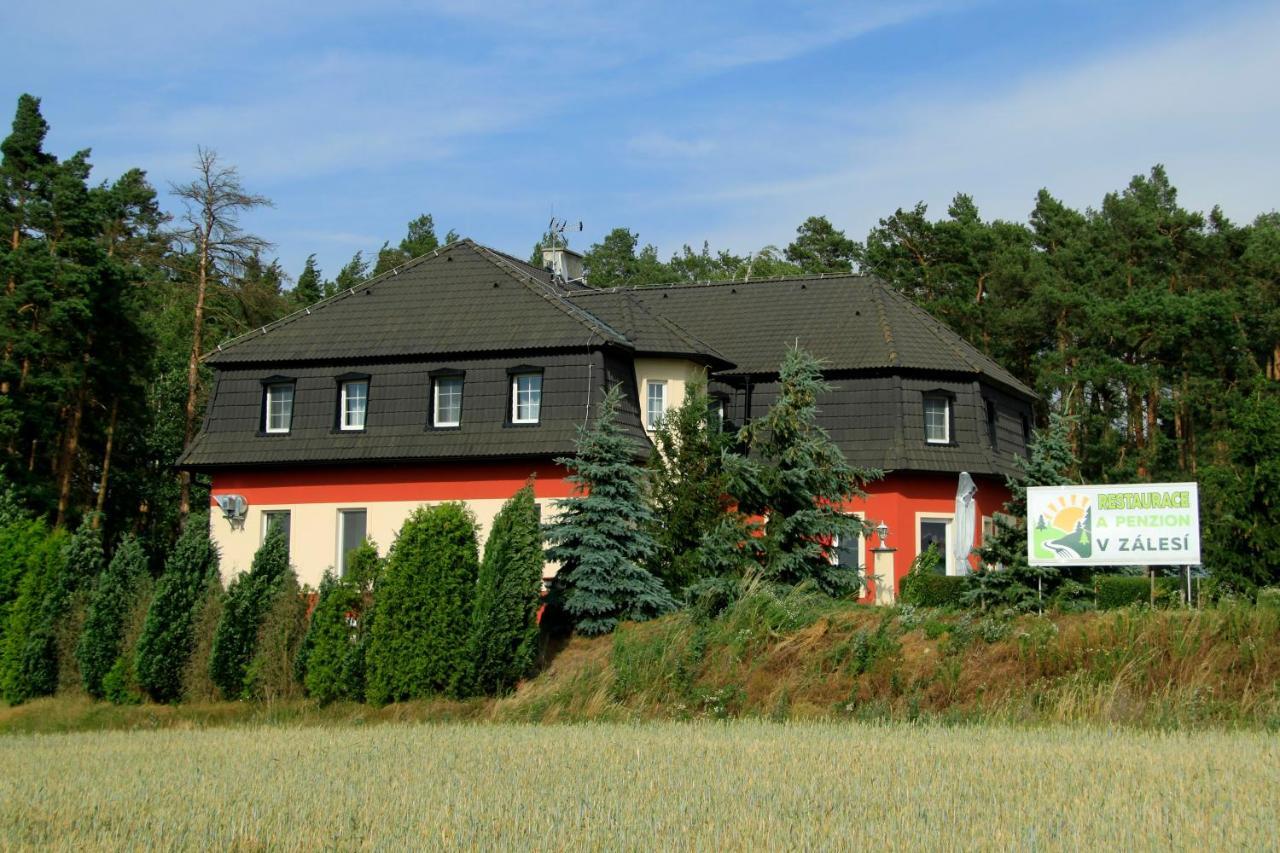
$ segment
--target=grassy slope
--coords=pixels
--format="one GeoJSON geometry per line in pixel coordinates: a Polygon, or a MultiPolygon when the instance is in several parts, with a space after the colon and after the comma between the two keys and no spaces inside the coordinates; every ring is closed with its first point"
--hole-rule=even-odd
{"type": "Polygon", "coordinates": [[[716,620],[700,620],[687,613],[624,628],[612,637],[573,640],[556,654],[545,672],[502,700],[414,702],[377,709],[359,705],[207,703],[170,707],[116,708],[71,695],[0,710],[0,732],[160,728],[272,723],[279,724],[365,723],[412,720],[568,721],[752,716],[785,719],[839,718],[1027,722],[1079,722],[1164,727],[1217,727],[1280,728],[1280,610],[1245,606],[1188,612],[1135,610],[1003,620],[855,606],[799,591],[781,595],[758,589],[716,620]]]}

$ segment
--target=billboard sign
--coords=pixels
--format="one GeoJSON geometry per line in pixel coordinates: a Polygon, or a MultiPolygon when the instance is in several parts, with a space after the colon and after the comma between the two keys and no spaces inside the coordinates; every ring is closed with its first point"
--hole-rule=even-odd
{"type": "Polygon", "coordinates": [[[1028,563],[1039,566],[1130,565],[1198,565],[1200,561],[1200,537],[1198,491],[1196,483],[1160,483],[1081,486],[1028,487],[1028,563]]]}

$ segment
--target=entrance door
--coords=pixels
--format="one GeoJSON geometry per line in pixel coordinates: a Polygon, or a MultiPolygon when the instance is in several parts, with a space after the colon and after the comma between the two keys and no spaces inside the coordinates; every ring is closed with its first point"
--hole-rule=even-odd
{"type": "Polygon", "coordinates": [[[953,519],[946,517],[920,517],[918,521],[918,553],[923,553],[932,545],[936,546],[942,558],[938,566],[938,573],[949,575],[957,574],[953,553],[953,519]]]}

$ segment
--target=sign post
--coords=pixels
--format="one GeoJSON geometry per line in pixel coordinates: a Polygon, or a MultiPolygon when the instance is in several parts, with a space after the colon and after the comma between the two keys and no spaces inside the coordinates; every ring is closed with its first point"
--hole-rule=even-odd
{"type": "Polygon", "coordinates": [[[1190,590],[1190,566],[1201,563],[1198,489],[1195,483],[1158,483],[1081,486],[1028,487],[1027,551],[1029,564],[1039,566],[1087,566],[1130,565],[1151,567],[1151,603],[1155,603],[1155,566],[1185,566],[1190,590]]]}

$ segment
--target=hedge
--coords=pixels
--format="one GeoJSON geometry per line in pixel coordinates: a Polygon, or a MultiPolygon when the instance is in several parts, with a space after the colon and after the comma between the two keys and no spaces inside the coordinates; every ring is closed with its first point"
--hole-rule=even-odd
{"type": "MultiPolygon", "coordinates": [[[[1149,603],[1151,599],[1151,582],[1148,576],[1136,576],[1095,575],[1093,580],[1098,609],[1114,609],[1139,604],[1149,603]]],[[[1158,577],[1156,581],[1156,604],[1182,601],[1185,580],[1175,577],[1158,577]]]]}
{"type": "Polygon", "coordinates": [[[901,589],[901,603],[927,607],[962,607],[961,597],[967,588],[968,580],[967,576],[952,576],[930,573],[913,573],[904,578],[901,589]]]}

